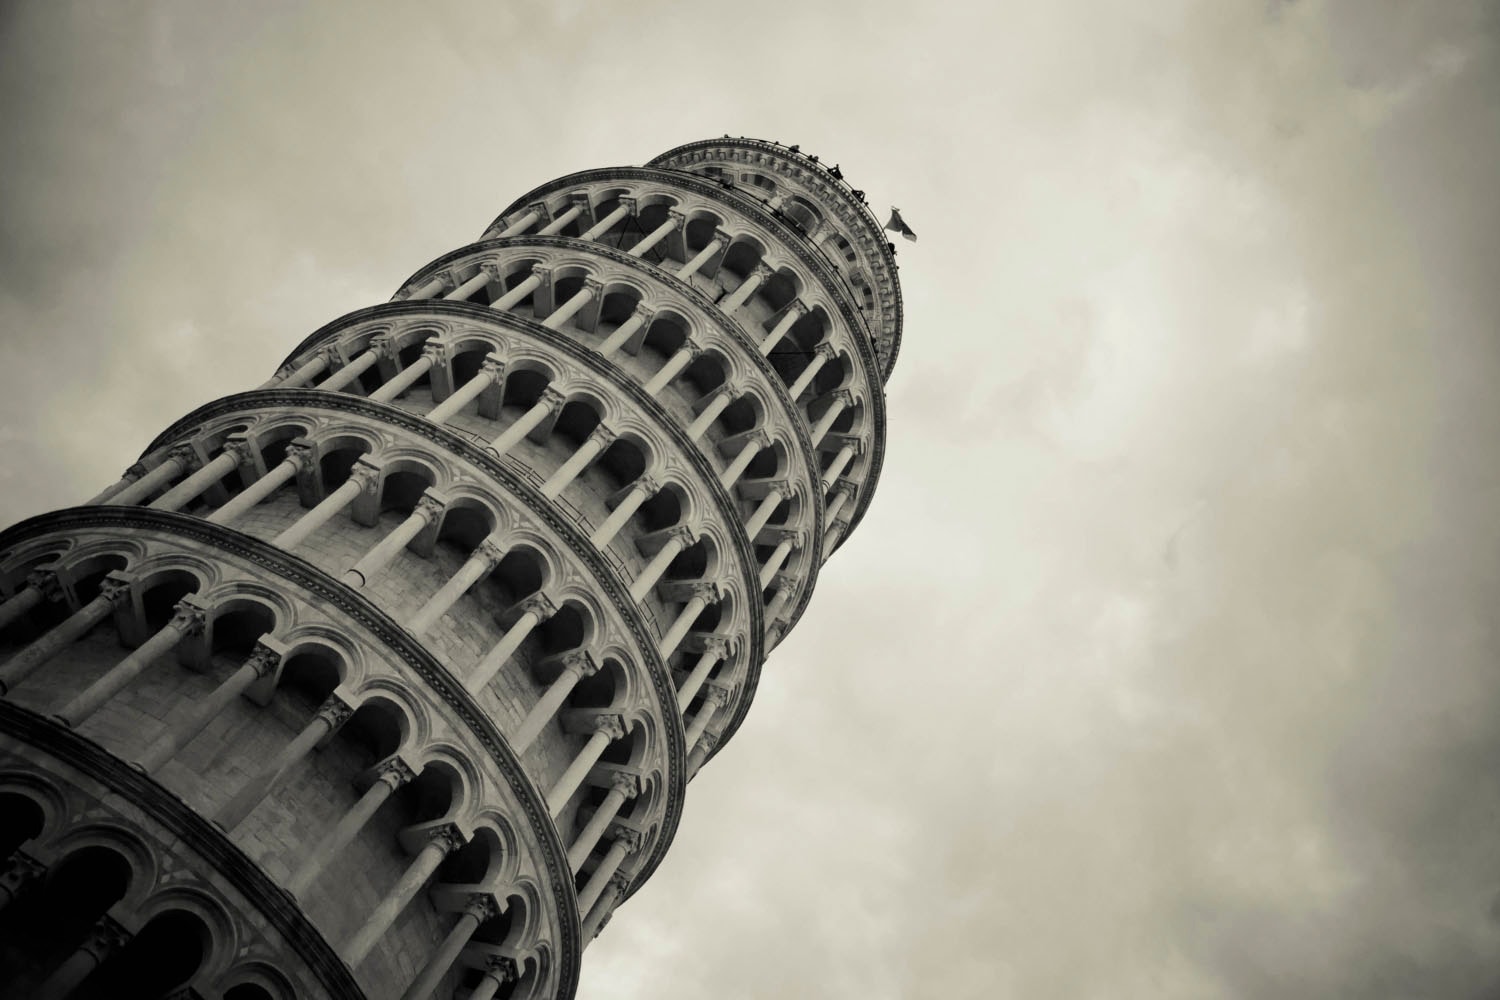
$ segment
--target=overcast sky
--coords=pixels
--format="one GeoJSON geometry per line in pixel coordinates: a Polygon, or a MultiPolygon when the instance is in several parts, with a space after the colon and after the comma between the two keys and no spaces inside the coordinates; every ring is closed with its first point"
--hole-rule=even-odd
{"type": "Polygon", "coordinates": [[[679,835],[661,870],[617,915],[584,959],[582,1000],[745,998],[1472,998],[1500,996],[1500,186],[1500,9],[1494,2],[901,2],[358,4],[113,3],[0,5],[0,521],[79,502],[116,478],[157,431],[203,401],[259,383],[304,335],[345,311],[384,300],[425,261],[473,239],[512,198],[563,172],[643,161],[679,143],[726,133],[790,141],[841,166],[879,209],[898,204],[921,242],[899,245],[907,324],[889,395],[889,453],[870,515],[822,574],[808,615],[770,659],[747,724],[691,788],[679,835]]]}

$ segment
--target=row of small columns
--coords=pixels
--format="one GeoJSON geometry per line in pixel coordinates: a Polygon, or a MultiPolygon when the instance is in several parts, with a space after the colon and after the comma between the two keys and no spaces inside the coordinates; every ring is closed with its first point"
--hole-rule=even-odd
{"type": "MultiPolygon", "coordinates": [[[[374,490],[380,470],[361,460],[347,479],[272,541],[290,552],[361,495],[374,490]]],[[[440,500],[425,496],[411,515],[345,574],[345,581],[356,588],[364,585],[411,541],[429,527],[443,510],[440,500]]],[[[308,446],[293,443],[283,461],[207,517],[210,523],[228,525],[313,464],[308,446]]],[[[174,510],[186,505],[235,468],[248,463],[253,450],[243,438],[227,440],[221,453],[150,504],[151,509],[174,510]]],[[[143,498],[198,462],[191,445],[177,445],[157,467],[140,479],[101,494],[93,500],[114,505],[143,498]]],[[[615,433],[602,425],[546,480],[540,492],[554,499],[607,448],[615,433]]],[[[539,401],[490,444],[490,451],[500,457],[551,413],[561,409],[562,396],[549,386],[539,401]]],[[[632,488],[590,538],[601,550],[659,486],[645,477],[632,488]]],[[[739,444],[739,452],[720,476],[721,485],[730,489],[770,439],[758,428],[728,440],[739,444]]],[[[696,538],[679,533],[663,548],[631,587],[631,596],[638,601],[650,591],[673,558],[696,538]]],[[[415,631],[423,631],[473,583],[470,579],[461,589],[444,587],[419,614],[415,631]]],[[[745,524],[751,538],[760,533],[790,488],[777,483],[745,524]]],[[[825,486],[844,466],[859,444],[851,440],[825,474],[825,486]]],[[[488,571],[478,565],[466,565],[458,576],[478,578],[488,571]]],[[[484,381],[476,376],[465,387],[484,381]]],[[[762,568],[763,577],[776,572],[762,568]]]]}
{"type": "MultiPolygon", "coordinates": [[[[170,621],[66,704],[57,715],[66,725],[79,726],[154,662],[171,652],[185,640],[202,634],[208,618],[207,610],[188,597],[179,602],[170,621]]],[[[215,689],[199,699],[187,716],[152,742],[137,761],[148,774],[157,770],[256,681],[273,673],[283,656],[277,640],[263,636],[238,669],[215,689]]],[[[9,693],[102,620],[128,597],[130,583],[122,579],[106,578],[100,595],[0,666],[0,692],[9,693]]],[[[227,828],[234,829],[271,790],[282,776],[344,721],[352,709],[337,699],[324,706],[306,728],[230,799],[215,819],[227,828]]],[[[558,711],[575,685],[600,669],[587,651],[575,650],[558,655],[559,674],[533,708],[511,741],[517,752],[524,752],[558,711]]],[[[557,816],[611,741],[625,736],[622,717],[605,714],[593,718],[588,740],[546,796],[552,815],[557,816]]],[[[701,655],[678,691],[679,712],[687,707],[717,663],[733,655],[733,644],[718,636],[700,636],[694,641],[701,655]]],[[[377,782],[330,838],[330,855],[348,842],[389,793],[377,782]]],[[[539,622],[550,603],[540,594],[521,602],[521,616],[539,622]]],[[[292,885],[294,892],[321,867],[322,857],[316,851],[292,885]]],[[[710,593],[698,592],[688,603],[679,619],[696,617],[710,593]]],[[[690,749],[706,723],[701,710],[687,741],[690,749]]],[[[503,640],[499,649],[520,644],[503,640]]],[[[513,624],[506,639],[518,633],[513,624]]]]}
{"type": "MultiPolygon", "coordinates": [[[[304,896],[333,859],[349,845],[394,791],[415,777],[417,771],[397,755],[380,764],[362,796],[306,854],[285,885],[295,895],[304,896]]],[[[406,871],[339,951],[351,966],[358,965],[427,882],[447,855],[466,841],[452,824],[443,824],[425,832],[427,839],[406,871]]],[[[186,599],[178,605],[171,621],[73,700],[58,715],[63,722],[76,727],[152,663],[190,637],[202,634],[208,613],[186,599]]],[[[154,772],[255,681],[271,674],[283,656],[275,641],[263,637],[238,670],[194,706],[188,717],[153,741],[136,762],[147,772],[154,772]]],[[[311,722],[221,808],[213,819],[227,830],[234,830],[290,769],[352,716],[354,708],[336,694],[325,702],[311,722]]],[[[9,691],[47,661],[30,653],[46,649],[54,655],[67,645],[61,639],[82,634],[79,627],[100,620],[128,594],[128,583],[108,579],[99,598],[1,668],[9,691]]],[[[593,718],[591,736],[546,795],[550,812],[555,820],[609,744],[626,733],[619,715],[601,714],[593,718]]],[[[571,867],[579,871],[626,801],[640,793],[640,777],[623,771],[613,777],[610,790],[568,852],[571,867]]],[[[446,973],[472,934],[484,919],[469,908],[403,997],[426,997],[446,973]]],[[[624,828],[614,831],[611,845],[580,894],[580,911],[587,913],[626,856],[639,848],[639,836],[624,828]]],[[[563,670],[575,680],[598,670],[588,656],[576,653],[568,656],[563,670]]],[[[700,664],[712,667],[723,647],[706,648],[700,664]]],[[[493,897],[483,893],[489,917],[496,914],[493,897]]]]}

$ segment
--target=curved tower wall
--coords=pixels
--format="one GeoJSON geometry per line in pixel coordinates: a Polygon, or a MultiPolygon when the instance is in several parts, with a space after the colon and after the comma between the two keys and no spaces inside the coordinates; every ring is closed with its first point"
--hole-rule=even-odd
{"type": "Polygon", "coordinates": [[[420,268],[389,302],[343,316],[307,338],[264,385],[202,406],[164,431],[124,477],[85,505],[29,519],[0,536],[0,830],[8,868],[0,894],[0,978],[14,995],[90,996],[131,983],[146,991],[189,984],[205,997],[571,997],[584,946],[662,859],[681,816],[685,786],[733,734],[751,703],[764,656],[801,619],[822,563],[858,524],[876,484],[884,445],[883,386],[900,343],[901,305],[891,250],[861,197],[815,159],[769,142],[724,139],[680,146],[643,167],[594,170],[556,179],[516,201],[476,241],[420,268]]]}

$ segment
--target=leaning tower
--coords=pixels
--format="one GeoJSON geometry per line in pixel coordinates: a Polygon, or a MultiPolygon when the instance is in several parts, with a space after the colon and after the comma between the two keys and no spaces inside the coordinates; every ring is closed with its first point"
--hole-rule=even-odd
{"type": "Polygon", "coordinates": [[[84,505],[34,517],[0,534],[0,998],[204,997],[217,999],[573,997],[585,946],[662,861],[683,814],[686,786],[734,734],[751,705],[765,657],[803,615],[822,564],[858,524],[874,492],[884,447],[883,388],[899,348],[902,309],[892,247],[840,169],[779,143],[727,138],[681,145],[640,168],[595,169],[552,180],[515,201],[476,241],[421,267],[388,302],[347,314],[306,337],[269,382],[200,407],[164,430],[123,477],[84,505]]]}

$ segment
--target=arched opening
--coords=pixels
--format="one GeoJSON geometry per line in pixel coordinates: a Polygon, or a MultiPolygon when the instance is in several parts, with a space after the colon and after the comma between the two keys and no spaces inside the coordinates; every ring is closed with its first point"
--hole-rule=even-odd
{"type": "Polygon", "coordinates": [[[567,602],[534,630],[540,638],[540,650],[544,656],[551,655],[578,648],[586,639],[588,631],[588,622],[586,614],[576,603],[567,602]]]}
{"type": "Polygon", "coordinates": [[[108,847],[91,845],[79,848],[56,863],[40,885],[0,913],[0,983],[10,986],[6,996],[26,997],[85,940],[94,924],[128,892],[133,875],[129,862],[118,852],[108,847]]]}
{"type": "Polygon", "coordinates": [[[507,607],[540,590],[544,582],[544,564],[534,552],[524,547],[516,547],[506,553],[490,576],[490,580],[499,592],[500,606],[507,607]]]}
{"type": "Polygon", "coordinates": [[[25,843],[41,833],[45,824],[45,814],[40,804],[30,796],[12,791],[0,791],[0,860],[8,858],[25,843]]]}
{"type": "Polygon", "coordinates": [[[155,998],[188,982],[198,970],[210,951],[211,939],[208,929],[199,917],[185,910],[169,910],[153,917],[129,943],[99,966],[72,996],[80,1000],[112,1000],[121,996],[155,998]]]}
{"type": "Polygon", "coordinates": [[[645,472],[646,458],[640,446],[631,439],[618,437],[603,453],[590,469],[590,473],[602,477],[607,492],[617,492],[638,479],[645,472]]]}
{"type": "Polygon", "coordinates": [[[223,1000],[276,1000],[275,996],[267,989],[259,984],[246,982],[230,987],[223,995],[223,1000]]]}
{"type": "Polygon", "coordinates": [[[154,577],[142,592],[141,603],[147,635],[152,634],[164,627],[172,620],[177,605],[184,597],[197,591],[199,586],[198,578],[186,571],[174,570],[164,572],[154,577]]]}
{"type": "Polygon", "coordinates": [[[409,514],[414,510],[421,497],[432,485],[432,476],[426,469],[406,468],[391,472],[384,477],[381,484],[380,509],[381,513],[394,511],[404,515],[409,514]]]}
{"type": "Polygon", "coordinates": [[[663,488],[642,504],[632,519],[638,530],[642,533],[652,532],[678,524],[683,516],[684,508],[682,499],[675,489],[663,488]]]}

